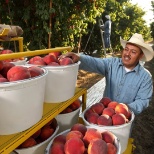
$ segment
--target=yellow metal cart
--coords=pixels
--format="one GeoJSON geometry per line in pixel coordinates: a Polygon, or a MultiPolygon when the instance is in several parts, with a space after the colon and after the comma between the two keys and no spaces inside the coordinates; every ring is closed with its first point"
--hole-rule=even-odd
{"type": "MultiPolygon", "coordinates": [[[[15,149],[22,143],[36,132],[46,124],[52,119],[56,116],[73,102],[80,97],[82,97],[82,109],[83,111],[86,107],[86,103],[87,91],[85,88],[76,88],[75,95],[70,99],[64,102],[56,103],[44,103],[44,110],[42,119],[37,123],[33,126],[25,131],[18,133],[10,135],[0,135],[0,154],[8,154],[12,152],[15,149]]],[[[46,49],[42,50],[38,50],[22,52],[7,54],[0,55],[0,60],[10,59],[24,57],[33,56],[50,53],[50,52],[63,51],[65,50],[70,51],[72,50],[71,47],[57,47],[59,48],[46,49]]],[[[130,138],[128,143],[128,147],[127,150],[122,154],[132,154],[133,148],[133,139],[130,138]]]]}

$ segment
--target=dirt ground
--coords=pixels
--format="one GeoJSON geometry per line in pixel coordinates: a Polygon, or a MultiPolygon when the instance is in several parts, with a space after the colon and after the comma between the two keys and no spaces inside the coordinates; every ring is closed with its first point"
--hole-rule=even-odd
{"type": "MultiPolygon", "coordinates": [[[[154,93],[152,99],[150,102],[150,103],[149,107],[140,114],[139,115],[135,117],[134,124],[132,132],[132,138],[134,138],[134,144],[136,148],[135,149],[133,153],[136,154],[154,154],[154,93]]],[[[86,71],[79,71],[77,83],[78,87],[86,88],[88,89],[101,79],[102,79],[102,76],[92,73],[84,72],[86,71]]],[[[146,62],[145,64],[145,68],[147,68],[151,73],[153,77],[153,82],[154,80],[154,59],[149,62],[146,62]]]]}

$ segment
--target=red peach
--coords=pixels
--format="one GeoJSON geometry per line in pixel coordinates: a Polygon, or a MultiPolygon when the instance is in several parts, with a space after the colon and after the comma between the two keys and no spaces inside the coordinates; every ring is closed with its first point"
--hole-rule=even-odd
{"type": "Polygon", "coordinates": [[[83,154],[85,150],[85,147],[83,141],[79,138],[72,138],[70,139],[65,143],[64,148],[65,154],[83,154]]]}
{"type": "Polygon", "coordinates": [[[44,73],[43,69],[39,68],[41,67],[34,66],[29,67],[28,69],[30,73],[31,77],[35,77],[40,75],[44,73]]]}
{"type": "Polygon", "coordinates": [[[100,104],[101,102],[106,108],[108,105],[112,100],[108,97],[104,97],[100,100],[100,104]]]}
{"type": "Polygon", "coordinates": [[[113,125],[120,125],[125,124],[127,120],[124,114],[120,113],[117,113],[113,115],[112,118],[113,125]]]}
{"type": "Polygon", "coordinates": [[[72,138],[78,138],[83,139],[83,136],[81,132],[79,131],[73,130],[75,131],[71,131],[67,133],[66,137],[66,141],[67,141],[72,138]]]}
{"type": "Polygon", "coordinates": [[[71,131],[74,130],[80,131],[82,134],[84,136],[87,130],[87,127],[85,125],[78,123],[77,123],[73,125],[71,129],[71,131]]]}
{"type": "Polygon", "coordinates": [[[9,82],[6,78],[2,77],[0,77],[0,83],[3,82],[9,82]]]}
{"type": "Polygon", "coordinates": [[[29,138],[20,145],[20,148],[26,148],[31,147],[37,144],[37,143],[34,138],[31,137],[29,138]]]}
{"type": "Polygon", "coordinates": [[[88,114],[94,113],[90,108],[86,110],[84,114],[85,119],[88,119],[86,118],[90,115],[88,114]]]}
{"type": "Polygon", "coordinates": [[[43,56],[43,60],[47,65],[52,62],[58,62],[56,58],[52,55],[49,54],[47,55],[44,57],[43,56]]]}
{"type": "Polygon", "coordinates": [[[112,143],[113,144],[115,139],[114,135],[112,135],[114,134],[109,131],[105,131],[101,133],[102,135],[102,139],[107,143],[112,143]]]}
{"type": "Polygon", "coordinates": [[[31,77],[30,73],[26,67],[20,66],[15,66],[11,68],[10,68],[8,72],[7,73],[7,79],[10,81],[14,81],[27,79],[31,77]]]}
{"type": "Polygon", "coordinates": [[[115,147],[116,146],[110,143],[107,143],[107,154],[117,154],[117,148],[115,147]]]}
{"type": "Polygon", "coordinates": [[[54,117],[51,121],[51,123],[49,122],[50,123],[49,126],[55,130],[56,129],[58,124],[56,119],[54,117]]]}
{"type": "Polygon", "coordinates": [[[120,104],[116,105],[115,109],[115,113],[121,113],[125,115],[127,117],[128,117],[129,111],[129,110],[126,104],[122,103],[118,103],[120,104]]]}
{"type": "Polygon", "coordinates": [[[0,71],[2,76],[6,78],[7,78],[7,73],[9,70],[11,68],[15,66],[15,64],[8,62],[4,62],[3,65],[3,69],[0,71]]]}
{"type": "Polygon", "coordinates": [[[81,106],[81,101],[78,99],[76,100],[69,106],[73,111],[77,109],[81,106]]]}
{"type": "Polygon", "coordinates": [[[48,54],[53,55],[57,60],[58,58],[58,57],[63,53],[59,52],[52,52],[48,54]]]}
{"type": "Polygon", "coordinates": [[[88,115],[86,120],[90,123],[97,124],[97,120],[99,117],[100,116],[96,113],[92,113],[88,115]]]}
{"type": "Polygon", "coordinates": [[[35,139],[41,134],[41,129],[40,129],[31,136],[35,139]]]}
{"type": "Polygon", "coordinates": [[[56,136],[53,141],[53,144],[63,144],[63,146],[66,142],[66,135],[62,134],[57,136],[56,136]]]}
{"type": "Polygon", "coordinates": [[[0,73],[0,78],[5,78],[1,75],[0,73]]]}
{"type": "Polygon", "coordinates": [[[13,53],[13,51],[8,49],[4,49],[6,50],[2,50],[1,53],[2,54],[8,54],[13,53]]]}
{"type": "Polygon", "coordinates": [[[72,59],[68,57],[66,57],[59,60],[60,65],[69,65],[74,63],[72,59]]]}
{"type": "Polygon", "coordinates": [[[107,146],[106,142],[101,139],[94,139],[90,141],[88,148],[88,154],[107,154],[107,146]]]}
{"type": "Polygon", "coordinates": [[[118,105],[118,102],[114,101],[110,102],[108,105],[108,107],[111,108],[115,109],[116,105],[118,105]]]}
{"type": "Polygon", "coordinates": [[[115,112],[113,108],[110,108],[108,107],[104,109],[102,113],[103,114],[109,115],[111,118],[115,113],[115,112]]]}
{"type": "Polygon", "coordinates": [[[70,107],[68,107],[64,109],[60,114],[64,114],[69,113],[73,111],[70,107]]]}
{"type": "Polygon", "coordinates": [[[64,149],[64,145],[62,144],[53,144],[50,149],[50,150],[49,154],[65,154],[64,149]]]}
{"type": "Polygon", "coordinates": [[[95,103],[97,104],[93,104],[90,108],[94,111],[92,112],[95,112],[100,115],[100,113],[101,115],[104,109],[104,105],[101,103],[95,103]]]}
{"type": "Polygon", "coordinates": [[[96,139],[102,139],[102,135],[101,134],[97,129],[93,128],[88,128],[86,132],[84,138],[83,136],[83,140],[84,142],[86,147],[88,147],[89,144],[91,140],[96,139]]]}
{"type": "Polygon", "coordinates": [[[28,64],[32,64],[41,66],[45,66],[47,64],[43,61],[42,57],[38,56],[34,56],[36,57],[31,58],[28,63],[28,64]]]}
{"type": "Polygon", "coordinates": [[[97,120],[97,124],[99,125],[110,126],[112,125],[112,120],[110,116],[108,115],[102,114],[104,115],[99,116],[97,120]]]}
{"type": "Polygon", "coordinates": [[[54,129],[49,127],[43,127],[41,130],[41,132],[40,137],[43,141],[47,139],[54,133],[54,129]]]}
{"type": "Polygon", "coordinates": [[[131,114],[132,114],[130,110],[128,110],[128,114],[126,118],[129,120],[131,119],[131,114]]]}

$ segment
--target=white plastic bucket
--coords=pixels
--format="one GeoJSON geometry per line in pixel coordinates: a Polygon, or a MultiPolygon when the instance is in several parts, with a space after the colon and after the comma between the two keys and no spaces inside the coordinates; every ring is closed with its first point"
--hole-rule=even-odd
{"type": "Polygon", "coordinates": [[[79,109],[78,107],[78,109],[73,111],[69,113],[62,114],[58,114],[55,118],[57,121],[59,126],[59,130],[58,133],[59,133],[66,130],[71,128],[74,124],[78,123],[80,110],[81,109],[81,105],[79,109]]]}
{"type": "Polygon", "coordinates": [[[102,126],[94,124],[89,123],[84,117],[85,112],[90,108],[86,108],[88,109],[85,109],[81,115],[81,116],[83,120],[85,125],[87,126],[91,126],[98,129],[105,129],[110,131],[116,136],[119,138],[121,146],[121,153],[122,153],[127,149],[128,141],[130,135],[131,127],[135,117],[134,113],[131,110],[131,120],[127,123],[122,125],[114,126],[102,126]]]}
{"type": "Polygon", "coordinates": [[[42,118],[43,112],[44,95],[46,78],[48,72],[47,70],[42,68],[45,71],[42,75],[32,78],[18,81],[1,83],[0,86],[0,135],[7,135],[17,133],[25,130],[29,128],[35,124],[42,118]]]}
{"type": "Polygon", "coordinates": [[[14,152],[10,153],[13,154],[44,154],[46,148],[49,143],[52,139],[53,138],[54,138],[58,131],[59,127],[58,125],[55,131],[52,135],[52,136],[48,138],[48,139],[41,143],[31,147],[22,149],[15,149],[14,152]]]}
{"type": "MultiPolygon", "coordinates": [[[[47,147],[45,151],[45,154],[50,154],[50,148],[53,142],[56,137],[62,134],[66,134],[71,130],[69,129],[66,130],[56,135],[50,142],[47,147]]],[[[115,145],[117,149],[117,153],[115,154],[121,154],[121,148],[120,143],[118,138],[113,134],[115,139],[114,144],[115,145]]],[[[106,130],[98,129],[101,133],[105,131],[106,130]]],[[[88,126],[86,127],[88,128],[92,128],[94,127],[88,126]]]]}
{"type": "Polygon", "coordinates": [[[76,80],[77,80],[78,70],[80,62],[77,63],[64,66],[48,66],[44,67],[48,70],[48,72],[45,91],[45,102],[48,103],[57,103],[65,101],[69,99],[74,96],[75,92],[76,80]]]}

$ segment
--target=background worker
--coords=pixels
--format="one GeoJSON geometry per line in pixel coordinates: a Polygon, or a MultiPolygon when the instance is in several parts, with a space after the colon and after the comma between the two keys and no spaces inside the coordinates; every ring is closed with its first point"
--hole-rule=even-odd
{"type": "Polygon", "coordinates": [[[110,38],[111,34],[111,25],[112,23],[109,15],[105,15],[106,20],[107,19],[104,24],[104,36],[105,48],[110,48],[111,46],[110,38]]]}
{"type": "Polygon", "coordinates": [[[122,52],[122,58],[115,57],[105,58],[97,58],[86,55],[81,54],[81,55],[76,54],[72,52],[68,52],[67,54],[61,56],[60,58],[66,57],[70,57],[72,58],[74,62],[81,61],[81,63],[79,67],[79,69],[83,69],[83,70],[100,74],[104,76],[105,76],[106,81],[106,85],[103,97],[108,97],[113,101],[124,103],[136,114],[140,113],[149,106],[149,101],[151,100],[153,91],[153,87],[152,76],[149,71],[140,65],[139,60],[145,61],[149,61],[153,58],[154,54],[152,47],[145,43],[141,34],[139,34],[135,33],[128,41],[124,40],[121,37],[120,40],[121,44],[124,48],[122,52]]]}

